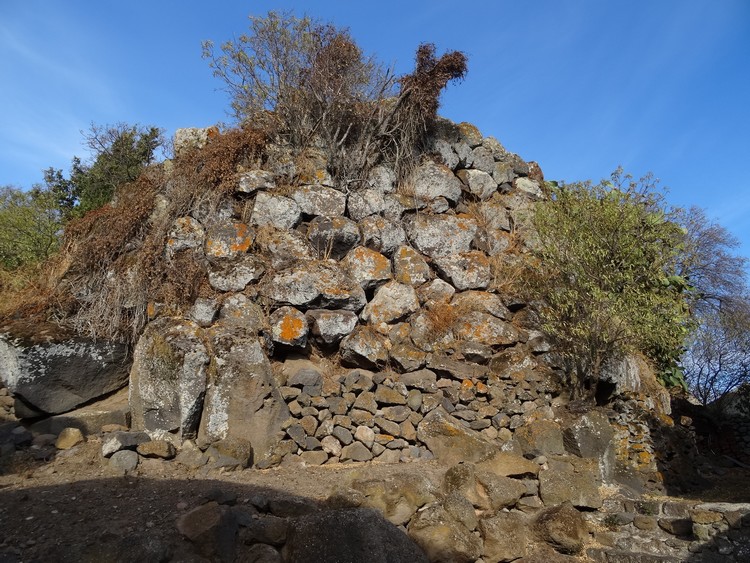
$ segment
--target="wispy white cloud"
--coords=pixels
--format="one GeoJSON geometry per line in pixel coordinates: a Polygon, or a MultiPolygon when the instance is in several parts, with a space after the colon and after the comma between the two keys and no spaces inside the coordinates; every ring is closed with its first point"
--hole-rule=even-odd
{"type": "Polygon", "coordinates": [[[0,120],[3,124],[0,134],[0,145],[4,148],[0,157],[0,182],[20,184],[26,186],[41,180],[41,170],[50,166],[66,169],[73,155],[82,154],[80,131],[99,116],[112,114],[123,104],[109,82],[111,78],[88,59],[85,47],[80,40],[70,39],[80,36],[82,32],[71,19],[51,14],[42,21],[35,20],[29,10],[0,21],[0,72],[5,86],[0,91],[0,120]]]}

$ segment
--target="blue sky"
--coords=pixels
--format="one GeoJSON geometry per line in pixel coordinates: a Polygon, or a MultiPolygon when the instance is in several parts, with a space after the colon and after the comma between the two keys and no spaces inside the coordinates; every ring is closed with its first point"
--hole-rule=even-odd
{"type": "Polygon", "coordinates": [[[619,164],[636,177],[651,171],[669,191],[668,200],[676,206],[698,205],[743,241],[740,253],[750,257],[750,0],[597,0],[377,1],[247,1],[163,0],[116,2],[88,0],[1,0],[0,11],[0,183],[28,187],[42,179],[42,170],[50,166],[67,169],[73,155],[86,156],[79,133],[91,124],[136,123],[162,127],[171,135],[176,128],[228,121],[228,101],[201,55],[201,40],[221,42],[247,31],[247,15],[289,9],[347,27],[361,46],[401,72],[409,72],[418,43],[434,42],[440,51],[458,49],[469,56],[469,72],[464,82],[445,91],[441,114],[456,121],[470,121],[528,160],[538,160],[547,178],[568,181],[606,178],[619,164]]]}

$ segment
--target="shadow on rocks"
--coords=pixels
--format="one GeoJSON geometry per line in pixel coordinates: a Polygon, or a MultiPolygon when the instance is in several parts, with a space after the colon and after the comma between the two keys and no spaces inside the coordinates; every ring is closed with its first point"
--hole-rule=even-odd
{"type": "Polygon", "coordinates": [[[41,562],[207,562],[336,562],[411,563],[428,561],[423,552],[402,530],[385,520],[380,513],[370,509],[328,507],[318,502],[265,487],[208,480],[158,480],[130,477],[72,482],[64,485],[0,491],[0,563],[41,562]]]}

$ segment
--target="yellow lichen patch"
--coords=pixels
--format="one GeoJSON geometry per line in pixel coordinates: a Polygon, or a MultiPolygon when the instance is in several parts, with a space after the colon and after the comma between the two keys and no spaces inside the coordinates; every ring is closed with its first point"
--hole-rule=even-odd
{"type": "Polygon", "coordinates": [[[653,459],[650,453],[644,451],[638,453],[636,457],[635,461],[638,467],[646,467],[652,464],[653,459]]]}
{"type": "Polygon", "coordinates": [[[463,390],[470,390],[474,388],[475,387],[474,383],[470,380],[469,379],[465,379],[461,381],[461,386],[463,390]]]}
{"type": "Polygon", "coordinates": [[[253,241],[252,233],[250,231],[247,225],[243,223],[234,223],[235,235],[234,241],[230,245],[231,250],[236,253],[243,253],[248,251],[253,241]]]}
{"type": "Polygon", "coordinates": [[[462,122],[457,125],[460,134],[463,136],[465,140],[471,144],[480,144],[482,141],[482,135],[479,129],[474,125],[468,122],[462,122]]]}
{"type": "Polygon", "coordinates": [[[296,315],[290,314],[286,314],[279,324],[279,336],[282,340],[291,342],[299,338],[304,334],[305,324],[304,319],[296,315]]]}

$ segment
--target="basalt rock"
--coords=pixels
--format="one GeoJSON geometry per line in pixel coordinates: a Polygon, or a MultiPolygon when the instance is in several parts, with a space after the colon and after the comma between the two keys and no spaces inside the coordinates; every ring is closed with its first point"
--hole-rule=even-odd
{"type": "Polygon", "coordinates": [[[29,411],[32,416],[42,413],[51,414],[62,413],[123,387],[127,382],[129,367],[126,344],[104,340],[96,341],[60,334],[54,337],[45,338],[41,329],[34,338],[14,337],[12,331],[0,337],[0,363],[3,382],[12,394],[26,406],[30,407],[29,411]]]}

